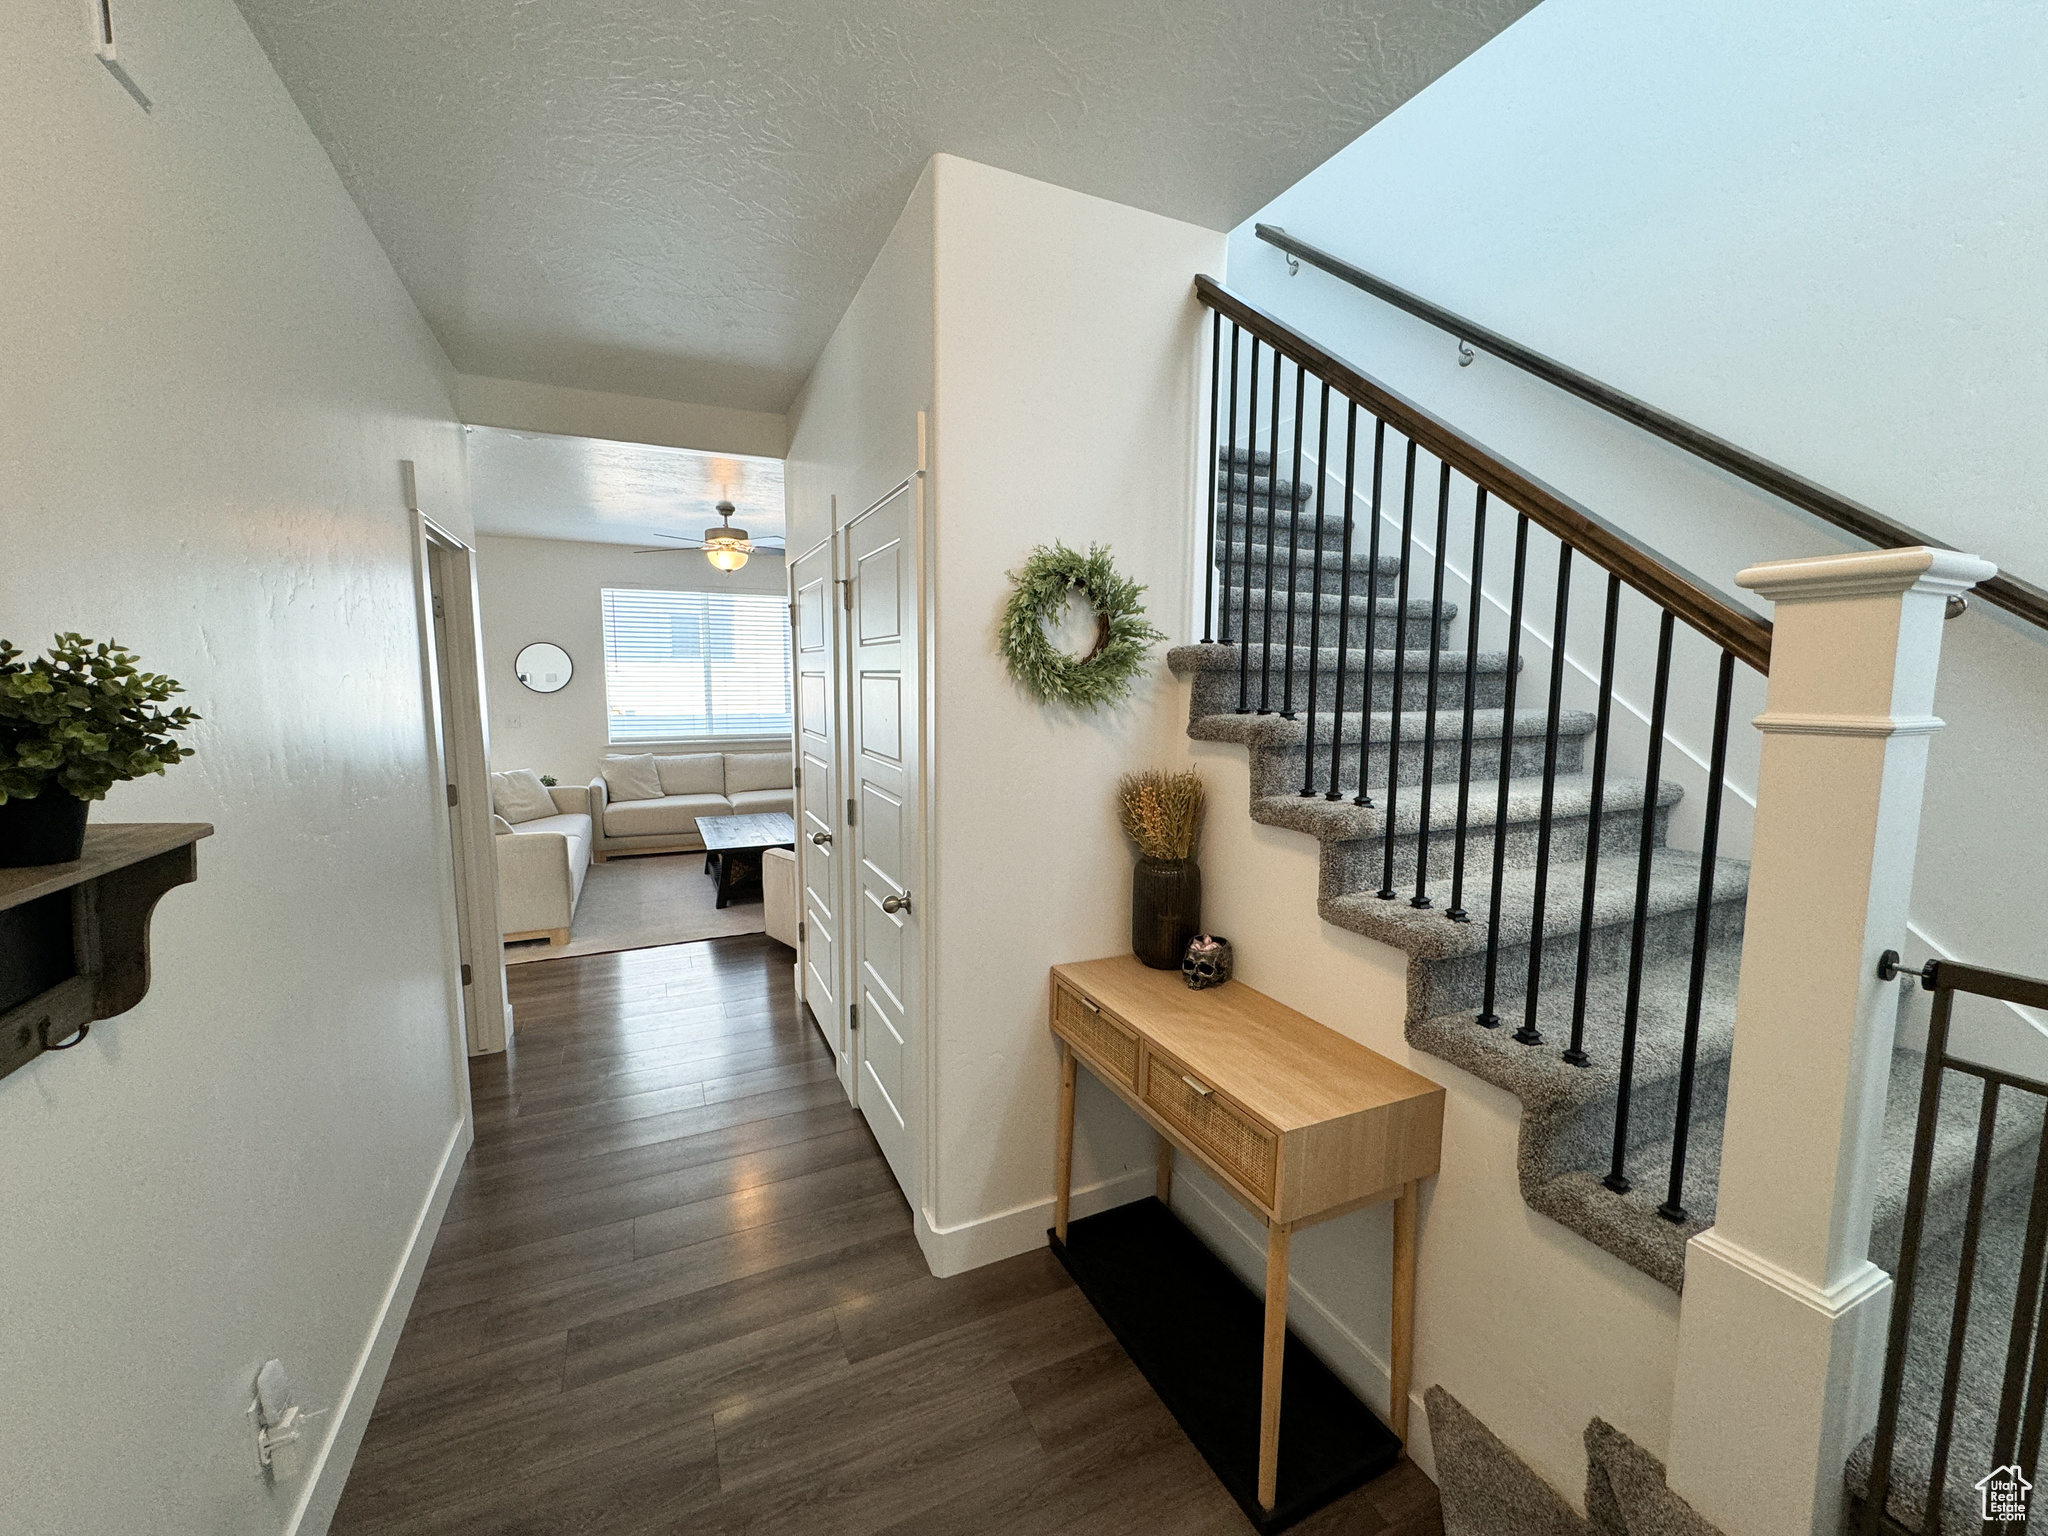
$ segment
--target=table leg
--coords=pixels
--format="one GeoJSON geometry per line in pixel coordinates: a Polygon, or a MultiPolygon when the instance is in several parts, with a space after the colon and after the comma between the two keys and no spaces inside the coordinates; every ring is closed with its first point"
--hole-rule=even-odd
{"type": "Polygon", "coordinates": [[[722,853],[713,855],[715,862],[715,907],[719,910],[725,909],[728,904],[732,864],[729,855],[722,853]]]}
{"type": "Polygon", "coordinates": [[[1070,1206],[1076,1091],[1077,1059],[1069,1046],[1063,1040],[1060,1045],[1061,1061],[1061,1080],[1057,1140],[1057,1163],[1054,1231],[1059,1241],[1064,1243],[1067,1237],[1070,1206]]]}
{"type": "Polygon", "coordinates": [[[1157,1167],[1155,1183],[1156,1198],[1162,1203],[1170,1205],[1174,1162],[1174,1150],[1171,1142],[1162,1135],[1157,1137],[1157,1167]]]}
{"type": "Polygon", "coordinates": [[[1393,1207],[1393,1258],[1390,1357],[1390,1429],[1405,1442],[1407,1437],[1412,1363],[1414,1308],[1417,1259],[1417,1192],[1415,1182],[1405,1183],[1393,1207]]]}
{"type": "Polygon", "coordinates": [[[1258,1475],[1258,1497],[1261,1508],[1270,1511],[1276,1502],[1277,1470],[1288,1293],[1290,1228],[1277,1222],[1269,1224],[1265,1303],[1265,1321],[1258,1475]]]}

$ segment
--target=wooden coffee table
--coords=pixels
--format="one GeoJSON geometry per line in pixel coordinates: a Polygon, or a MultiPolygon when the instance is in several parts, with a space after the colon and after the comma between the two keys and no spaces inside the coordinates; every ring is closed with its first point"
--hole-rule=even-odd
{"type": "Polygon", "coordinates": [[[761,854],[770,847],[795,847],[796,827],[792,815],[781,813],[702,817],[697,824],[717,880],[716,908],[725,909],[735,897],[760,888],[761,854]]]}

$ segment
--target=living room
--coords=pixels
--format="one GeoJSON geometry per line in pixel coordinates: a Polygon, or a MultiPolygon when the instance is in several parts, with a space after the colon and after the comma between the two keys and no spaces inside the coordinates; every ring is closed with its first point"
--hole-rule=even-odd
{"type": "Polygon", "coordinates": [[[472,425],[467,431],[478,515],[477,582],[486,681],[500,920],[508,965],[759,933],[795,943],[790,665],[781,460],[472,425]]]}

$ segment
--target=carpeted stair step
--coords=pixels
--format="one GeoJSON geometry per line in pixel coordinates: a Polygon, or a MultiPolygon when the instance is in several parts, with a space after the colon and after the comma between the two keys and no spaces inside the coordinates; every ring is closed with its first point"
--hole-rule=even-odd
{"type": "MultiPolygon", "coordinates": [[[[1286,650],[1277,646],[1269,663],[1264,646],[1254,644],[1244,659],[1235,645],[1177,646],[1168,659],[1173,671],[1192,679],[1191,716],[1236,713],[1241,683],[1248,680],[1251,705],[1254,709],[1263,665],[1284,685],[1286,650]]],[[[1377,646],[1345,645],[1342,705],[1348,711],[1359,710],[1370,675],[1374,710],[1393,708],[1395,651],[1386,621],[1377,646]]],[[[1326,712],[1338,707],[1337,676],[1339,649],[1333,642],[1312,649],[1299,641],[1293,651],[1297,713],[1312,707],[1307,687],[1312,661],[1316,687],[1312,706],[1326,712]]],[[[1504,652],[1481,652],[1472,663],[1475,707],[1499,709],[1505,696],[1506,657],[1504,652]]],[[[1403,652],[1403,712],[1427,713],[1430,653],[1417,643],[1403,652]]],[[[1438,651],[1437,707],[1440,715],[1446,708],[1462,712],[1466,663],[1464,651],[1447,649],[1438,651]]],[[[1356,740],[1353,728],[1346,741],[1356,740]]]]}
{"type": "MultiPolygon", "coordinates": [[[[1450,922],[1436,909],[1414,909],[1405,899],[1383,900],[1368,890],[1325,897],[1318,905],[1325,920],[1410,953],[1409,1019],[1416,1023],[1444,1015],[1476,1013],[1484,998],[1492,869],[1467,871],[1469,923],[1450,922]]],[[[1699,855],[1694,851],[1658,848],[1651,870],[1644,938],[1646,964],[1691,953],[1699,882],[1699,855]]],[[[1638,862],[1634,855],[1603,856],[1597,863],[1590,963],[1597,975],[1625,968],[1631,948],[1638,862]]],[[[1504,1018],[1523,1003],[1534,922],[1536,869],[1508,867],[1502,874],[1500,944],[1496,967],[1495,1012],[1504,1018]]],[[[1568,989],[1575,978],[1584,875],[1582,864],[1553,858],[1548,874],[1543,919],[1543,981],[1547,988],[1568,989]]],[[[1747,864],[1717,859],[1711,890],[1709,943],[1730,946],[1739,940],[1746,894],[1747,864]]]]}
{"type": "MultiPolygon", "coordinates": [[[[1353,601],[1366,602],[1375,562],[1362,535],[1355,534],[1349,561],[1344,560],[1341,539],[1325,542],[1317,560],[1317,544],[1311,535],[1292,545],[1285,536],[1289,532],[1284,522],[1278,531],[1284,536],[1269,545],[1276,579],[1282,586],[1290,548],[1296,552],[1297,570],[1306,586],[1308,574],[1320,567],[1322,588],[1327,592],[1338,592],[1347,564],[1352,574],[1353,601]]],[[[1254,592],[1263,587],[1269,546],[1263,522],[1252,527],[1249,545],[1241,528],[1230,528],[1217,542],[1210,561],[1232,593],[1233,607],[1241,601],[1249,577],[1254,592]]],[[[1392,599],[1397,589],[1400,563],[1396,555],[1382,553],[1377,560],[1380,599],[1392,599]]],[[[1428,578],[1424,579],[1423,595],[1427,596],[1428,578]]]]}
{"type": "MultiPolygon", "coordinates": [[[[1302,786],[1306,737],[1311,717],[1305,712],[1290,720],[1278,714],[1231,714],[1203,716],[1188,728],[1191,738],[1253,746],[1252,779],[1254,798],[1297,793],[1302,786]]],[[[1391,725],[1398,719],[1398,785],[1420,784],[1430,723],[1424,713],[1410,710],[1398,717],[1376,710],[1370,717],[1370,745],[1366,757],[1367,781],[1376,797],[1388,778],[1391,725]]],[[[1542,710],[1517,710],[1514,717],[1510,777],[1523,777],[1542,772],[1546,715],[1542,710]]],[[[1474,710],[1470,771],[1476,780],[1499,774],[1504,711],[1496,708],[1474,710]]],[[[1459,771],[1463,717],[1461,710],[1439,710],[1433,735],[1432,770],[1436,784],[1455,783],[1459,771]]],[[[1355,793],[1361,713],[1349,710],[1341,715],[1318,713],[1314,718],[1318,773],[1325,773],[1333,722],[1340,723],[1347,743],[1345,788],[1355,793]]],[[[1596,720],[1589,712],[1566,711],[1560,718],[1559,773],[1581,772],[1585,742],[1596,720]]]]}
{"type": "MultiPolygon", "coordinates": [[[[1304,577],[1290,601],[1283,582],[1268,601],[1262,592],[1254,590],[1247,605],[1242,591],[1233,595],[1227,633],[1232,643],[1246,634],[1262,654],[1269,644],[1280,658],[1291,620],[1295,646],[1336,645],[1341,621],[1349,645],[1395,645],[1395,623],[1405,614],[1405,645],[1425,652],[1430,643],[1432,610],[1429,601],[1411,598],[1405,609],[1390,596],[1369,607],[1361,597],[1354,597],[1347,617],[1339,593],[1326,589],[1318,598],[1304,577]]],[[[1448,649],[1463,633],[1454,607],[1447,603],[1437,616],[1439,644],[1448,649]]]]}
{"type": "MultiPolygon", "coordinates": [[[[1333,803],[1323,796],[1275,795],[1254,800],[1251,814],[1258,823],[1302,832],[1324,843],[1320,887],[1326,896],[1379,888],[1385,872],[1383,786],[1374,786],[1375,806],[1360,807],[1348,796],[1333,803]]],[[[1457,793],[1455,783],[1436,785],[1429,802],[1428,894],[1438,912],[1447,911],[1456,855],[1457,793]]],[[[1552,796],[1551,855],[1554,860],[1583,861],[1592,799],[1589,774],[1559,775],[1552,796]]],[[[1610,777],[1605,787],[1600,846],[1603,856],[1633,855],[1641,844],[1643,781],[1610,777]]],[[[1473,784],[1468,804],[1463,887],[1468,906],[1476,882],[1490,877],[1498,804],[1496,779],[1473,784]]],[[[1541,826],[1542,779],[1538,776],[1509,780],[1506,868],[1533,864],[1541,826]]],[[[1397,795],[1393,826],[1395,883],[1404,901],[1412,898],[1421,846],[1421,794],[1417,792],[1397,795]]],[[[1684,793],[1677,783],[1666,781],[1661,785],[1652,827],[1652,847],[1662,846],[1670,812],[1684,793]]]]}

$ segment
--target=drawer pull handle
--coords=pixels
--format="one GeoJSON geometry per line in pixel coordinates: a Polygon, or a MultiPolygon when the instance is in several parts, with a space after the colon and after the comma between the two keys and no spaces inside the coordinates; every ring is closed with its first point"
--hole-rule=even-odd
{"type": "Polygon", "coordinates": [[[1078,999],[1084,1008],[1093,1013],[1100,1014],[1101,1010],[1099,1005],[1084,996],[1078,999]]]}
{"type": "Polygon", "coordinates": [[[1191,1076],[1183,1074],[1181,1080],[1196,1094],[1205,1098],[1211,1095],[1212,1089],[1191,1076]]]}

